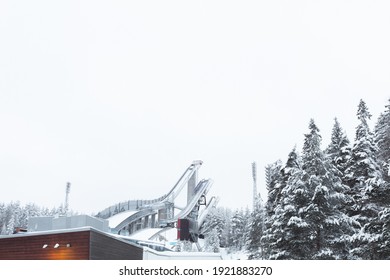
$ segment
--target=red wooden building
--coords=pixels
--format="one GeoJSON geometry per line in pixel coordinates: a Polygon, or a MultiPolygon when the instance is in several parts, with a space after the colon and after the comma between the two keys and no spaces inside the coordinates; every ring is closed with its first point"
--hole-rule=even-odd
{"type": "Polygon", "coordinates": [[[21,233],[5,236],[0,236],[0,260],[141,260],[143,257],[143,248],[125,241],[116,237],[90,227],[47,231],[43,232],[21,233]]]}

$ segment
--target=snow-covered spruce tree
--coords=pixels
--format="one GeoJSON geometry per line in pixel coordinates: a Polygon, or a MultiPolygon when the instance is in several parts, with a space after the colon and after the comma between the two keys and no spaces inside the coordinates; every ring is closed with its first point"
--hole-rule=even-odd
{"type": "MultiPolygon", "coordinates": [[[[251,224],[252,210],[250,210],[248,206],[247,206],[244,213],[244,227],[245,225],[244,234],[244,243],[245,241],[244,247],[243,249],[247,250],[247,248],[249,240],[249,236],[251,228],[251,224]]],[[[264,217],[265,215],[265,209],[264,211],[264,217]]]]}
{"type": "Polygon", "coordinates": [[[377,159],[378,150],[374,140],[374,137],[369,128],[368,121],[371,117],[365,102],[361,100],[358,107],[357,116],[360,122],[356,129],[356,133],[355,142],[352,149],[352,155],[346,173],[356,205],[351,210],[349,214],[354,216],[361,226],[361,231],[353,236],[352,241],[353,248],[351,251],[351,258],[366,259],[376,259],[380,258],[378,251],[380,247],[380,243],[382,231],[382,222],[380,221],[379,214],[386,202],[387,185],[383,179],[380,165],[377,159]]]}
{"type": "Polygon", "coordinates": [[[375,136],[375,142],[378,148],[376,154],[382,169],[383,177],[389,184],[390,180],[390,169],[389,171],[390,163],[390,98],[389,100],[389,104],[384,107],[386,108],[385,112],[380,115],[377,121],[374,132],[375,136]]]}
{"type": "Polygon", "coordinates": [[[6,219],[5,217],[7,224],[6,228],[7,230],[7,234],[11,234],[14,232],[15,228],[21,226],[20,223],[21,208],[19,200],[15,202],[13,202],[9,203],[6,209],[6,219]]]}
{"type": "Polygon", "coordinates": [[[261,239],[264,233],[265,227],[265,211],[261,197],[258,195],[256,199],[255,207],[252,212],[250,220],[250,224],[249,229],[247,240],[247,249],[249,253],[249,259],[264,259],[264,249],[261,242],[261,239]]]}
{"type": "Polygon", "coordinates": [[[379,223],[381,227],[381,233],[379,239],[379,245],[376,252],[378,259],[385,260],[390,260],[390,207],[387,207],[379,213],[379,223]]]}
{"type": "Polygon", "coordinates": [[[339,171],[325,155],[321,149],[321,137],[318,129],[313,120],[311,120],[309,125],[310,133],[305,135],[305,140],[303,148],[302,167],[303,172],[302,181],[305,186],[310,197],[309,204],[303,211],[303,216],[310,227],[310,238],[313,242],[313,246],[312,259],[343,259],[347,257],[349,247],[348,240],[348,236],[353,233],[352,222],[341,210],[342,205],[349,201],[349,197],[345,194],[347,190],[338,175],[339,171]]]}
{"type": "Polygon", "coordinates": [[[210,229],[212,230],[208,232],[205,238],[205,248],[204,248],[206,252],[212,252],[217,253],[219,252],[220,244],[220,239],[217,228],[210,229]]]}
{"type": "Polygon", "coordinates": [[[309,225],[299,216],[302,212],[300,210],[306,207],[310,198],[301,179],[303,174],[301,160],[295,149],[289,155],[286,165],[286,169],[289,170],[288,175],[282,181],[284,185],[279,202],[276,206],[273,214],[267,217],[267,229],[262,241],[267,249],[268,246],[267,254],[269,259],[306,259],[310,248],[310,236],[309,225]]]}
{"type": "Polygon", "coordinates": [[[288,180],[286,186],[283,190],[281,203],[277,206],[273,224],[276,242],[271,244],[271,259],[340,259],[345,258],[347,249],[346,236],[350,231],[347,217],[339,210],[343,197],[343,186],[335,168],[325,156],[321,148],[321,137],[315,122],[311,120],[309,126],[310,132],[305,135],[302,157],[302,169],[298,169],[288,180]]]}
{"type": "Polygon", "coordinates": [[[8,221],[6,229],[6,234],[9,234],[7,235],[13,234],[15,227],[15,215],[11,215],[10,219],[8,221]]]}
{"type": "Polygon", "coordinates": [[[220,213],[223,219],[223,228],[221,234],[220,244],[226,248],[231,248],[232,246],[232,242],[233,238],[231,232],[232,234],[232,224],[231,222],[233,214],[232,210],[228,208],[219,208],[216,210],[220,211],[220,213]]]}
{"type": "MultiPolygon", "coordinates": [[[[330,161],[331,165],[332,163],[335,168],[336,174],[341,180],[343,185],[343,191],[341,191],[343,195],[343,200],[340,205],[340,210],[344,213],[350,213],[352,208],[354,210],[356,204],[352,196],[353,194],[349,185],[349,180],[346,176],[346,170],[351,159],[351,154],[352,154],[350,142],[346,135],[343,131],[336,117],[335,118],[331,136],[331,141],[329,145],[325,151],[326,156],[330,161]]],[[[360,228],[360,224],[351,217],[350,223],[354,228],[356,230],[360,228]]]]}
{"type": "Polygon", "coordinates": [[[337,169],[339,171],[339,175],[344,184],[345,182],[344,176],[345,172],[348,163],[351,157],[351,147],[349,139],[343,131],[336,117],[334,123],[333,130],[332,128],[331,142],[325,151],[326,155],[337,169]]]}
{"type": "Polygon", "coordinates": [[[287,182],[286,186],[282,192],[282,199],[275,209],[275,213],[269,218],[271,221],[266,223],[271,225],[267,229],[266,236],[262,239],[269,247],[269,259],[307,259],[310,251],[310,246],[311,242],[310,237],[310,229],[309,224],[300,217],[308,203],[309,199],[309,196],[305,187],[302,181],[303,170],[298,170],[287,182]]]}
{"type": "Polygon", "coordinates": [[[380,165],[382,173],[382,177],[385,182],[378,188],[378,202],[384,207],[390,207],[390,104],[385,106],[386,110],[378,119],[375,129],[374,138],[375,136],[375,142],[377,146],[377,150],[376,154],[377,156],[379,166],[380,165]]]}
{"type": "Polygon", "coordinates": [[[208,215],[206,220],[200,230],[200,233],[204,235],[206,239],[210,232],[214,230],[214,229],[217,231],[220,244],[223,246],[225,246],[228,238],[225,235],[226,231],[225,229],[227,220],[225,215],[226,213],[225,209],[221,208],[213,208],[208,215]]]}
{"type": "MultiPolygon", "coordinates": [[[[251,253],[250,258],[260,257],[256,251],[261,249],[261,258],[266,259],[269,257],[269,245],[271,236],[272,226],[272,220],[276,208],[281,198],[281,194],[283,187],[283,179],[281,173],[282,166],[282,162],[279,160],[275,162],[266,166],[265,169],[265,176],[266,186],[268,193],[267,200],[265,206],[263,218],[264,228],[262,229],[264,232],[262,238],[267,239],[267,242],[256,239],[260,237],[254,236],[255,240],[248,240],[248,247],[251,253]],[[255,243],[251,245],[251,243],[255,243]]],[[[257,215],[255,206],[255,208],[252,214],[251,223],[253,223],[253,221],[257,215]]],[[[250,230],[253,231],[253,228],[250,230]]],[[[249,236],[250,238],[251,232],[249,236]]]]}
{"type": "Polygon", "coordinates": [[[7,234],[6,231],[7,220],[6,219],[6,207],[4,203],[0,203],[0,235],[4,235],[7,234]]]}
{"type": "Polygon", "coordinates": [[[245,245],[246,235],[246,231],[247,223],[246,218],[242,209],[240,210],[237,209],[231,219],[231,243],[229,247],[235,251],[239,251],[243,249],[245,245]]]}
{"type": "Polygon", "coordinates": [[[284,190],[291,176],[301,169],[301,159],[297,152],[295,147],[288,155],[288,159],[284,167],[280,169],[280,173],[277,180],[278,188],[275,188],[280,192],[274,197],[273,207],[271,208],[269,203],[267,200],[267,209],[265,225],[265,231],[261,240],[264,258],[282,258],[283,253],[280,254],[284,245],[284,230],[290,217],[288,212],[283,212],[283,207],[282,203],[284,199],[285,194],[284,190]],[[287,218],[282,215],[287,215],[287,218]],[[277,254],[280,257],[276,257],[277,254]]]}
{"type": "Polygon", "coordinates": [[[4,224],[1,226],[0,235],[6,235],[7,233],[6,224],[4,224]]]}
{"type": "Polygon", "coordinates": [[[281,181],[281,174],[282,162],[279,160],[275,162],[266,166],[265,169],[266,185],[268,193],[266,208],[269,215],[272,215],[277,204],[280,198],[280,194],[282,190],[281,181]]]}
{"type": "MultiPolygon", "coordinates": [[[[355,141],[351,152],[351,156],[348,167],[345,171],[346,175],[346,179],[353,192],[357,204],[361,206],[366,193],[371,191],[375,187],[383,183],[381,170],[376,157],[377,147],[375,144],[373,135],[370,131],[368,124],[368,121],[371,117],[365,102],[361,100],[358,107],[357,116],[360,122],[356,129],[355,141]]],[[[356,209],[358,215],[363,209],[356,209]]]]}

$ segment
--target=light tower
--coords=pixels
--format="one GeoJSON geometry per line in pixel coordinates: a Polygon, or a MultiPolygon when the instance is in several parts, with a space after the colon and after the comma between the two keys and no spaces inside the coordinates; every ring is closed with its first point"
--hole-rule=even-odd
{"type": "Polygon", "coordinates": [[[258,194],[257,191],[257,173],[256,162],[253,162],[252,165],[252,169],[253,185],[253,209],[255,209],[256,203],[256,199],[258,194]]]}
{"type": "Polygon", "coordinates": [[[69,206],[69,201],[70,185],[71,185],[70,182],[67,182],[66,189],[65,205],[65,215],[67,214],[69,206]]]}

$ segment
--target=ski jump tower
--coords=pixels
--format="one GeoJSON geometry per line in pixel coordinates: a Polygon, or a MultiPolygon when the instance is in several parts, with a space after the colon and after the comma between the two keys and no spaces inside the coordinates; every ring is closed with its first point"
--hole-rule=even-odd
{"type": "Polygon", "coordinates": [[[166,225],[174,218],[175,208],[175,200],[186,184],[187,184],[187,205],[191,204],[194,200],[195,195],[196,191],[196,187],[198,183],[198,170],[203,162],[199,160],[195,160],[190,166],[184,173],[176,184],[171,191],[167,194],[167,198],[165,200],[165,207],[158,210],[158,220],[160,224],[166,225]]]}
{"type": "Polygon", "coordinates": [[[189,240],[193,242],[197,242],[198,231],[205,219],[209,210],[216,205],[218,199],[212,196],[206,206],[206,195],[211,187],[212,183],[212,179],[203,179],[198,182],[198,170],[203,162],[200,160],[194,160],[191,164],[168,193],[154,200],[129,200],[109,207],[98,213],[98,217],[107,219],[112,232],[126,235],[130,235],[139,230],[147,228],[156,228],[177,227],[179,240],[189,240]],[[184,206],[179,206],[177,197],[186,188],[185,193],[187,194],[186,201],[184,206]],[[203,204],[205,209],[200,209],[203,204]]]}

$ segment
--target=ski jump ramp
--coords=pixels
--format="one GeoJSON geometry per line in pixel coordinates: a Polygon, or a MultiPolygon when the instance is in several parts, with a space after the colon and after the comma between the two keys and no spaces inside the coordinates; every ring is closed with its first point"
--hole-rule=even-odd
{"type": "Polygon", "coordinates": [[[108,220],[112,233],[124,235],[130,235],[140,230],[148,228],[160,228],[161,232],[167,228],[173,228],[179,219],[190,219],[196,222],[198,229],[204,221],[208,211],[219,201],[214,197],[211,198],[208,204],[206,204],[206,196],[214,182],[210,179],[203,179],[198,182],[198,171],[203,162],[199,160],[192,162],[188,168],[186,169],[177,182],[165,195],[152,200],[129,200],[109,207],[98,213],[98,217],[103,218],[108,220]],[[177,197],[186,189],[187,195],[187,204],[183,207],[179,208],[176,203],[177,197]],[[205,206],[200,209],[202,205],[205,206]]]}

